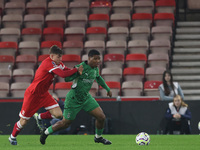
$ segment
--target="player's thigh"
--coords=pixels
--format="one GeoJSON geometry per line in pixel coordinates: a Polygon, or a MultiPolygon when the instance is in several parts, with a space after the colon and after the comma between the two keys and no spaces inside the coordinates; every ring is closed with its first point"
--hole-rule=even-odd
{"type": "Polygon", "coordinates": [[[24,119],[29,120],[30,118],[31,117],[37,112],[40,107],[41,109],[41,105],[38,104],[38,96],[29,92],[27,89],[24,95],[24,98],[21,110],[19,116],[24,119]]]}
{"type": "Polygon", "coordinates": [[[75,96],[67,96],[65,100],[64,109],[63,115],[66,120],[73,120],[75,119],[77,114],[79,113],[82,108],[82,104],[77,103],[77,100],[73,97],[75,96]]]}
{"type": "Polygon", "coordinates": [[[82,109],[87,112],[91,112],[97,108],[99,107],[99,105],[95,99],[90,95],[87,99],[85,103],[83,104],[83,108],[82,109]]]}

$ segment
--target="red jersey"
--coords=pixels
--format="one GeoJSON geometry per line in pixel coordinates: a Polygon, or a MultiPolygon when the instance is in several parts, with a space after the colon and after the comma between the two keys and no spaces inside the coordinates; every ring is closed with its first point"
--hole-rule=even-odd
{"type": "MultiPolygon", "coordinates": [[[[56,74],[52,71],[57,70],[62,70],[60,71],[66,70],[71,70],[67,68],[66,68],[64,64],[62,62],[58,65],[49,57],[43,61],[37,70],[33,81],[31,84],[27,89],[28,90],[33,94],[43,95],[43,94],[47,92],[51,84],[52,84],[56,74]]],[[[77,69],[74,69],[73,73],[77,72],[77,69]]]]}

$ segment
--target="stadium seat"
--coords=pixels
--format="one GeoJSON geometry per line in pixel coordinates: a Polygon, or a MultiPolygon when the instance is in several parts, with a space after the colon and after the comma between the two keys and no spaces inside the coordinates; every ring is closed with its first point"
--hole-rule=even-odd
{"type": "Polygon", "coordinates": [[[2,18],[2,24],[4,28],[16,28],[21,29],[22,24],[23,20],[23,19],[22,15],[14,14],[7,14],[9,15],[4,15],[2,18]]]}
{"type": "Polygon", "coordinates": [[[65,40],[66,41],[83,41],[85,38],[85,28],[79,27],[68,27],[70,28],[65,28],[64,34],[65,40]]]}
{"type": "Polygon", "coordinates": [[[143,94],[142,95],[143,91],[143,82],[141,81],[124,81],[126,82],[122,82],[122,95],[125,96],[142,96],[143,94]]]}
{"type": "Polygon", "coordinates": [[[111,54],[120,54],[124,55],[126,53],[127,47],[126,41],[119,40],[117,41],[107,41],[106,46],[106,53],[111,54]]]}
{"type": "Polygon", "coordinates": [[[16,67],[17,69],[26,68],[31,69],[35,69],[36,64],[37,60],[36,56],[34,55],[18,55],[16,58],[16,63],[15,61],[16,67]]]}
{"type": "Polygon", "coordinates": [[[140,67],[145,69],[147,65],[147,56],[144,54],[127,54],[126,57],[126,67],[140,67]]]}
{"type": "Polygon", "coordinates": [[[98,50],[102,55],[105,51],[105,42],[100,40],[95,40],[97,41],[94,40],[92,41],[86,41],[84,45],[84,50],[86,53],[86,54],[90,51],[88,50],[94,49],[98,50]]]}
{"type": "Polygon", "coordinates": [[[14,56],[5,55],[1,55],[0,53],[0,62],[1,66],[0,64],[0,69],[11,69],[11,71],[14,65],[15,60],[14,56]]]}
{"type": "Polygon", "coordinates": [[[4,10],[4,0],[3,1],[3,2],[0,2],[0,16],[2,16],[4,10]]]}
{"type": "Polygon", "coordinates": [[[157,80],[158,81],[162,81],[163,72],[167,69],[164,67],[147,67],[146,69],[145,78],[146,76],[146,81],[157,80]]]}
{"type": "Polygon", "coordinates": [[[154,40],[150,41],[150,49],[151,53],[164,53],[169,54],[170,57],[171,53],[171,42],[168,40],[154,40]]]}
{"type": "Polygon", "coordinates": [[[154,2],[153,1],[143,0],[138,0],[140,1],[135,1],[133,6],[135,14],[136,13],[148,13],[153,14],[154,10],[154,2]]]}
{"type": "Polygon", "coordinates": [[[158,88],[161,83],[162,85],[162,81],[152,80],[150,81],[146,81],[144,84],[144,95],[147,96],[160,96],[159,89],[158,88]]]}
{"type": "Polygon", "coordinates": [[[122,13],[131,14],[133,9],[133,5],[132,1],[113,1],[112,10],[113,13],[122,13]]]}
{"type": "Polygon", "coordinates": [[[91,2],[90,7],[92,15],[93,14],[108,14],[109,16],[112,6],[111,2],[101,1],[93,1],[95,2],[91,2]]]}
{"type": "Polygon", "coordinates": [[[19,45],[18,51],[20,55],[25,54],[29,55],[33,55],[37,56],[40,48],[40,43],[39,42],[31,41],[22,41],[24,42],[20,42],[19,45]]]}
{"type": "Polygon", "coordinates": [[[106,14],[90,14],[89,17],[88,23],[90,27],[102,27],[107,28],[109,25],[109,16],[106,14]]]}
{"type": "Polygon", "coordinates": [[[114,14],[111,14],[110,19],[110,26],[113,27],[130,27],[130,23],[131,19],[130,14],[118,13],[114,14]]]}
{"type": "Polygon", "coordinates": [[[108,39],[111,41],[117,41],[118,40],[127,41],[129,33],[129,29],[126,27],[112,27],[108,28],[108,39]]]}
{"type": "Polygon", "coordinates": [[[149,67],[165,67],[167,70],[169,67],[169,55],[164,53],[151,53],[153,54],[149,54],[148,57],[148,63],[149,67]]]}
{"type": "Polygon", "coordinates": [[[174,14],[170,13],[156,13],[154,16],[154,22],[155,26],[168,26],[173,27],[174,26],[174,22],[175,18],[174,19],[174,14]]]}
{"type": "Polygon", "coordinates": [[[123,68],[124,62],[124,55],[120,54],[108,54],[104,55],[104,67],[109,68],[113,67],[114,69],[114,67],[119,68],[123,68]]]}
{"type": "Polygon", "coordinates": [[[12,97],[19,98],[23,98],[24,96],[25,91],[28,87],[30,84],[29,82],[14,82],[16,83],[11,83],[11,93],[12,97]]]}
{"type": "Polygon", "coordinates": [[[130,39],[133,40],[145,40],[149,41],[150,37],[150,27],[140,26],[142,27],[139,26],[135,26],[137,27],[131,27],[130,30],[130,39]]]}
{"type": "Polygon", "coordinates": [[[15,2],[9,1],[11,2],[6,2],[5,5],[4,10],[5,14],[16,14],[23,15],[25,10],[25,3],[18,1],[19,2],[15,2]]]}
{"type": "Polygon", "coordinates": [[[83,51],[83,42],[79,41],[65,41],[64,43],[63,41],[63,46],[62,51],[63,49],[64,54],[73,54],[80,55],[80,57],[83,51]]]}
{"type": "Polygon", "coordinates": [[[96,82],[93,82],[92,86],[89,92],[90,93],[92,97],[98,96],[98,92],[99,86],[96,82]]]}
{"type": "Polygon", "coordinates": [[[69,10],[70,14],[83,14],[87,15],[89,11],[90,7],[89,1],[73,1],[69,3],[69,10]]]}
{"type": "Polygon", "coordinates": [[[153,17],[152,19],[152,14],[148,13],[136,13],[132,15],[132,23],[134,27],[139,26],[143,26],[150,27],[150,29],[152,25],[152,21],[153,17]]]}
{"type": "Polygon", "coordinates": [[[47,16],[46,14],[45,21],[46,27],[54,27],[65,28],[66,23],[66,19],[67,20],[65,15],[61,14],[48,14],[47,16]]]}
{"type": "Polygon", "coordinates": [[[63,40],[64,32],[63,28],[57,27],[46,27],[48,28],[44,28],[43,31],[43,39],[46,41],[58,41],[62,42],[63,40]]]}
{"type": "Polygon", "coordinates": [[[175,0],[157,0],[155,3],[155,9],[157,13],[173,13],[174,14],[176,10],[176,4],[175,0]]]}
{"type": "Polygon", "coordinates": [[[10,83],[11,82],[11,78],[12,74],[10,69],[7,68],[3,69],[0,68],[0,84],[1,82],[10,83]]]}
{"type": "Polygon", "coordinates": [[[78,27],[85,28],[87,26],[88,18],[86,14],[69,14],[67,17],[67,23],[68,27],[78,27]]]}
{"type": "Polygon", "coordinates": [[[24,17],[24,21],[23,21],[25,29],[26,28],[38,28],[43,29],[44,23],[44,18],[45,20],[44,15],[38,14],[26,14],[24,17]]]}
{"type": "Polygon", "coordinates": [[[88,55],[86,54],[82,55],[82,59],[81,57],[82,62],[85,61],[89,60],[88,59],[88,55]]]}
{"type": "Polygon", "coordinates": [[[86,31],[86,38],[88,41],[95,40],[100,40],[105,41],[107,38],[107,32],[106,28],[100,27],[88,27],[86,31]]]}
{"type": "Polygon", "coordinates": [[[45,15],[46,13],[47,6],[46,2],[36,1],[38,2],[27,2],[26,6],[26,10],[27,14],[38,14],[45,15]]]}
{"type": "Polygon", "coordinates": [[[21,32],[20,34],[20,29],[16,28],[1,28],[0,33],[1,38],[1,42],[5,42],[3,41],[10,42],[14,42],[18,43],[18,42],[20,38],[21,32]]]}
{"type": "MultiPolygon", "coordinates": [[[[112,81],[106,81],[106,83],[111,90],[112,92],[112,97],[118,97],[116,96],[121,95],[121,87],[120,82],[112,81]]],[[[104,97],[109,97],[107,95],[107,91],[100,86],[99,93],[100,91],[100,95],[104,97]]]]}
{"type": "Polygon", "coordinates": [[[34,75],[34,70],[32,69],[25,68],[21,69],[14,69],[13,71],[13,75],[12,75],[14,82],[26,82],[31,83],[33,79],[34,75]]]}
{"type": "Polygon", "coordinates": [[[156,27],[152,27],[152,29],[151,33],[152,37],[154,40],[159,39],[161,40],[162,39],[170,40],[171,42],[172,36],[172,27],[166,26],[154,26],[156,27]]]}
{"type": "Polygon", "coordinates": [[[43,60],[47,58],[48,56],[49,58],[49,54],[45,54],[43,55],[39,55],[37,61],[37,65],[39,66],[43,60]]]}
{"type": "MultiPolygon", "coordinates": [[[[0,42],[0,56],[3,55],[14,56],[15,57],[18,50],[18,46],[16,42],[0,42]]],[[[11,57],[9,57],[5,56],[7,57],[2,57],[5,58],[7,61],[7,59],[11,59],[11,57]]]]}
{"type": "Polygon", "coordinates": [[[49,54],[49,48],[54,45],[56,45],[60,48],[62,48],[62,43],[59,41],[45,41],[41,42],[40,50],[41,54],[49,54]]]}
{"type": "Polygon", "coordinates": [[[54,93],[54,83],[52,83],[49,88],[48,91],[51,95],[54,93]]]}
{"type": "Polygon", "coordinates": [[[41,40],[42,32],[40,28],[23,28],[21,32],[21,35],[22,41],[31,41],[40,42],[41,40]]]}
{"type": "Polygon", "coordinates": [[[104,79],[106,81],[115,81],[120,82],[122,77],[122,68],[103,68],[101,71],[101,75],[104,79]]]}
{"type": "Polygon", "coordinates": [[[0,82],[0,98],[4,98],[8,96],[9,92],[9,83],[0,82]]]}
{"type": "Polygon", "coordinates": [[[59,83],[55,83],[55,92],[58,96],[59,98],[63,97],[62,98],[66,97],[66,94],[70,91],[72,84],[72,82],[57,82],[59,83]]]}
{"type": "Polygon", "coordinates": [[[65,1],[58,1],[60,2],[56,1],[51,1],[48,3],[48,7],[47,10],[48,8],[48,13],[51,14],[61,14],[66,15],[68,8],[68,3],[65,1]]]}
{"type": "Polygon", "coordinates": [[[123,73],[123,77],[124,81],[143,81],[144,79],[144,68],[138,67],[126,67],[128,68],[124,68],[123,73]]]}
{"type": "Polygon", "coordinates": [[[136,53],[147,54],[148,53],[149,45],[148,41],[146,40],[132,40],[134,41],[129,41],[128,44],[128,53],[132,54],[136,53]]]}
{"type": "Polygon", "coordinates": [[[63,55],[62,57],[62,61],[65,65],[67,67],[73,69],[71,68],[75,68],[73,67],[81,62],[81,60],[80,55],[70,54],[66,55],[63,55]]]}

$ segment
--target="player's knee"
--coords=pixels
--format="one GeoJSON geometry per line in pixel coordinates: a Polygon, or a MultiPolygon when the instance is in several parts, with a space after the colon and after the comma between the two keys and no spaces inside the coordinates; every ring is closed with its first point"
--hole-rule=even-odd
{"type": "Polygon", "coordinates": [[[97,120],[101,122],[104,122],[106,118],[105,114],[102,114],[98,116],[97,120]]]}
{"type": "Polygon", "coordinates": [[[60,114],[55,114],[54,117],[58,119],[61,119],[63,117],[62,113],[60,114]]]}

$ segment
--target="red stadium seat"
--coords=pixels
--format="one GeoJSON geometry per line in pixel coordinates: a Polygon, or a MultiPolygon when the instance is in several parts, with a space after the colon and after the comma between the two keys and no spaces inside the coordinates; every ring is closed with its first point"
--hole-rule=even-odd
{"type": "Polygon", "coordinates": [[[43,55],[39,55],[37,60],[38,66],[40,65],[42,61],[48,57],[49,57],[49,54],[45,54],[43,55]]]}
{"type": "Polygon", "coordinates": [[[72,83],[73,82],[57,82],[59,83],[55,83],[55,91],[54,89],[55,93],[59,96],[57,97],[66,97],[66,95],[69,91],[71,89],[72,83]]]}
{"type": "Polygon", "coordinates": [[[91,2],[91,5],[90,6],[92,14],[108,14],[109,16],[112,6],[111,2],[99,1],[94,1],[96,2],[91,2]]]}
{"type": "Polygon", "coordinates": [[[106,14],[91,14],[90,13],[88,22],[90,27],[102,27],[107,28],[109,24],[109,16],[106,14]]]}
{"type": "Polygon", "coordinates": [[[4,55],[0,55],[0,65],[1,63],[0,68],[3,69],[11,69],[11,71],[14,65],[15,60],[14,56],[4,55]]]}
{"type": "Polygon", "coordinates": [[[144,79],[144,68],[138,67],[127,67],[129,68],[124,68],[123,75],[124,81],[143,81],[144,79]]]}
{"type": "Polygon", "coordinates": [[[160,96],[158,87],[159,87],[160,84],[162,84],[162,81],[150,80],[152,81],[146,81],[144,84],[144,95],[147,96],[160,96]]]}
{"type": "Polygon", "coordinates": [[[18,46],[16,42],[0,42],[0,55],[5,55],[14,56],[14,58],[18,49],[18,46]]]}
{"type": "Polygon", "coordinates": [[[25,41],[35,41],[40,42],[41,40],[42,32],[40,28],[23,28],[21,34],[22,40],[25,41]]]}
{"type": "Polygon", "coordinates": [[[132,22],[134,27],[137,26],[144,26],[151,27],[152,26],[152,22],[153,18],[152,19],[152,14],[148,13],[135,13],[137,14],[133,14],[132,17],[132,22]]]}
{"type": "Polygon", "coordinates": [[[157,13],[175,13],[176,8],[176,4],[175,0],[157,0],[155,3],[156,8],[155,8],[157,13]]]}
{"type": "Polygon", "coordinates": [[[127,54],[126,57],[126,66],[129,67],[137,67],[146,68],[147,62],[147,56],[144,54],[127,54]]]}
{"type": "Polygon", "coordinates": [[[49,54],[49,48],[54,45],[56,45],[60,48],[62,48],[62,43],[59,41],[44,41],[42,42],[41,43],[40,50],[42,55],[43,54],[49,54]]]}
{"type": "Polygon", "coordinates": [[[109,68],[112,67],[116,67],[123,68],[124,62],[124,55],[120,54],[107,54],[105,55],[104,56],[104,63],[105,67],[109,68]]]}
{"type": "Polygon", "coordinates": [[[156,13],[154,16],[154,22],[155,26],[168,26],[173,27],[174,25],[174,19],[175,21],[174,14],[172,13],[156,13]]]}
{"type": "Polygon", "coordinates": [[[86,31],[86,36],[87,40],[90,40],[88,41],[93,40],[100,40],[105,41],[107,37],[107,32],[106,28],[100,27],[88,27],[86,31]]]}
{"type": "Polygon", "coordinates": [[[81,60],[80,55],[70,54],[66,55],[63,55],[62,57],[62,61],[65,65],[65,66],[69,68],[73,68],[73,67],[81,62],[81,60]]]}
{"type": "Polygon", "coordinates": [[[47,27],[49,28],[44,28],[43,33],[43,37],[45,41],[61,41],[62,43],[63,39],[64,32],[63,28],[57,27],[47,27]]]}
{"type": "MultiPolygon", "coordinates": [[[[118,97],[116,96],[121,95],[121,87],[120,82],[112,81],[106,81],[106,83],[111,90],[112,92],[112,96],[114,97],[118,97]]],[[[107,91],[100,86],[99,92],[100,90],[100,95],[104,97],[107,97],[107,91]]]]}

